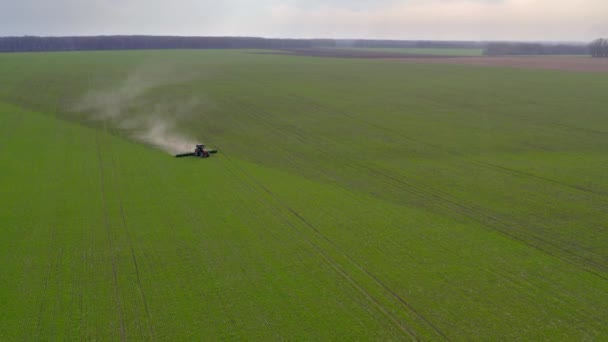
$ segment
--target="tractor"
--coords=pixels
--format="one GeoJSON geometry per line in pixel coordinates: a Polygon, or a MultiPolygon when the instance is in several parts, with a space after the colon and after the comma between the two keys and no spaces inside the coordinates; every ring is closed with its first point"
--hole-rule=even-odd
{"type": "Polygon", "coordinates": [[[194,152],[190,153],[188,153],[178,154],[174,156],[179,158],[184,157],[188,157],[192,156],[202,158],[206,158],[210,157],[211,154],[214,154],[218,152],[217,150],[211,150],[207,149],[205,145],[201,144],[197,144],[195,147],[194,152]]]}

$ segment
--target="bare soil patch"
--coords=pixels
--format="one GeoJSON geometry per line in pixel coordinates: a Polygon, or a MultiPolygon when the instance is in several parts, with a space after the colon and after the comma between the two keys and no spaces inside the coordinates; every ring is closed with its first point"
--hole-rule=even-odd
{"type": "Polygon", "coordinates": [[[382,59],[406,63],[450,64],[495,67],[505,67],[533,69],[578,71],[595,72],[608,72],[608,58],[594,58],[586,56],[493,56],[471,57],[424,54],[412,54],[397,52],[321,48],[317,49],[286,49],[263,53],[261,54],[275,54],[299,56],[338,58],[382,59]]]}
{"type": "Polygon", "coordinates": [[[261,54],[279,54],[286,55],[315,57],[338,58],[350,58],[373,59],[416,59],[421,58],[432,59],[443,58],[447,59],[451,58],[455,58],[455,56],[428,54],[421,54],[401,52],[380,51],[340,49],[322,48],[316,49],[285,49],[261,54]]]}
{"type": "Polygon", "coordinates": [[[578,71],[599,72],[608,72],[608,58],[593,58],[584,56],[502,56],[500,57],[465,57],[443,58],[391,58],[391,60],[406,63],[452,64],[497,67],[507,67],[533,69],[558,70],[578,71]]]}

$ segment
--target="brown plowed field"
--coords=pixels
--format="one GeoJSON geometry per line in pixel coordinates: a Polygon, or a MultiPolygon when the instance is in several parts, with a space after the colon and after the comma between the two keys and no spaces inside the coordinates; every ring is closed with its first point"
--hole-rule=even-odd
{"type": "Polygon", "coordinates": [[[344,49],[322,48],[308,48],[306,49],[284,49],[276,51],[266,52],[255,52],[258,54],[288,54],[296,56],[318,57],[333,58],[349,58],[372,59],[390,59],[413,58],[452,58],[456,56],[447,56],[431,54],[410,53],[385,51],[380,50],[376,51],[370,50],[344,49]]]}
{"type": "Polygon", "coordinates": [[[464,57],[442,58],[391,58],[391,60],[406,63],[452,64],[497,67],[507,67],[536,69],[559,70],[579,71],[600,72],[608,72],[608,58],[594,58],[583,56],[509,56],[507,57],[464,57]]]}
{"type": "MultiPolygon", "coordinates": [[[[506,67],[536,69],[577,71],[598,72],[608,72],[608,58],[593,58],[586,56],[494,56],[472,57],[449,56],[416,54],[407,54],[396,52],[361,50],[337,49],[326,49],[288,49],[282,50],[283,54],[287,53],[296,56],[300,56],[334,58],[351,58],[374,59],[382,59],[406,63],[451,64],[496,67],[506,67]]],[[[274,51],[270,54],[275,54],[278,52],[274,51]]]]}

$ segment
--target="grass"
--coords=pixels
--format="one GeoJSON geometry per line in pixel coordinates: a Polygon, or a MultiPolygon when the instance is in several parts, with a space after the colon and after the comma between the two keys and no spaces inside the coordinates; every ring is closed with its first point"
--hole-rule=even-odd
{"type": "Polygon", "coordinates": [[[370,60],[349,60],[251,54],[239,51],[149,51],[0,55],[0,159],[1,217],[0,339],[99,339],[157,340],[214,339],[294,340],[487,339],[567,340],[600,339],[608,335],[605,316],[608,311],[608,242],[606,238],[608,193],[605,100],[608,80],[588,73],[404,64],[370,60]],[[112,120],[97,121],[73,108],[89,91],[116,87],[143,65],[148,71],[169,66],[182,77],[158,82],[131,102],[127,115],[145,115],[160,103],[184,103],[197,98],[191,115],[176,118],[178,129],[221,150],[211,160],[177,159],[133,139],[112,120]]]}

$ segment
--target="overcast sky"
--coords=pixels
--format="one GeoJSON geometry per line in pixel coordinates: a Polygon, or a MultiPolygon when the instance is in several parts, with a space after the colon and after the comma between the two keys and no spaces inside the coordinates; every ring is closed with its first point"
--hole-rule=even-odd
{"type": "Polygon", "coordinates": [[[309,38],[427,39],[446,40],[527,40],[588,41],[601,36],[608,36],[608,0],[325,0],[94,0],[0,0],[0,36],[23,35],[99,35],[122,34],[242,36],[309,38]]]}

